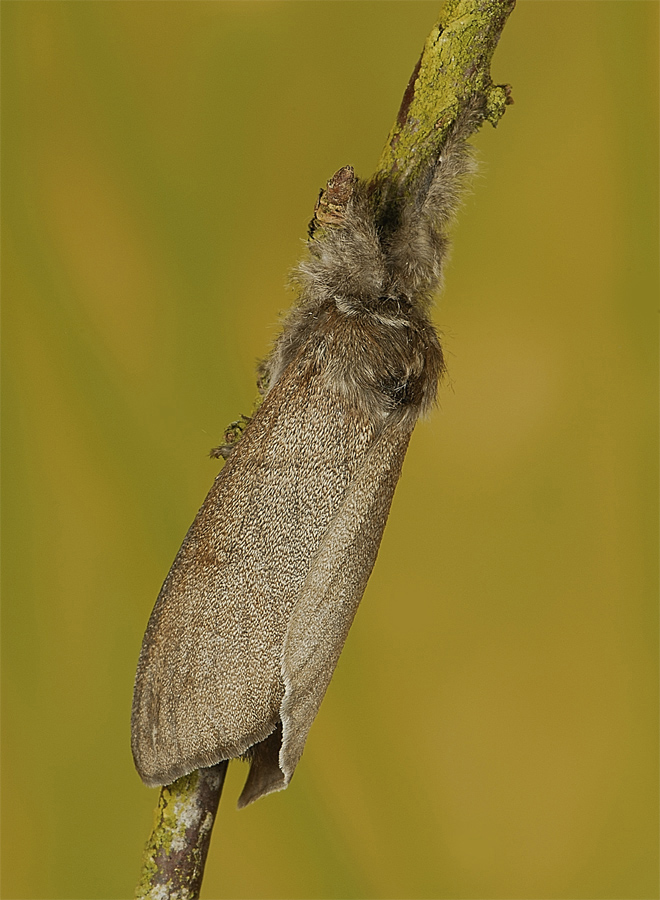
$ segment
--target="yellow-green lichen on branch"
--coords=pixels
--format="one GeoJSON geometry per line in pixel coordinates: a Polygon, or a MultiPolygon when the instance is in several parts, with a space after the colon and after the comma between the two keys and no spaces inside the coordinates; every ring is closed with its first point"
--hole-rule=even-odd
{"type": "Polygon", "coordinates": [[[155,814],[153,830],[145,849],[141,874],[136,890],[136,900],[196,900],[199,894],[208,846],[227,764],[224,762],[212,767],[195,771],[162,788],[155,814]]]}
{"type": "Polygon", "coordinates": [[[427,38],[422,55],[408,86],[398,115],[378,164],[377,173],[390,177],[403,178],[413,175],[436,156],[460,109],[473,97],[480,95],[485,99],[485,116],[494,126],[511,100],[509,86],[493,85],[490,73],[490,63],[502,29],[515,4],[515,0],[447,0],[437,23],[427,38]]]}

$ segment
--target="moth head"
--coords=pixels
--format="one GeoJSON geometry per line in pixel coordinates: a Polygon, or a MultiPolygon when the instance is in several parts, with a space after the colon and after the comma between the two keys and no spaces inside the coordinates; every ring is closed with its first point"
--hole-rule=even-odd
{"type": "MultiPolygon", "coordinates": [[[[312,299],[322,302],[335,300],[344,304],[373,304],[385,293],[388,277],[387,262],[380,240],[369,196],[363,184],[356,181],[340,212],[333,210],[334,219],[325,226],[320,234],[316,233],[307,243],[307,256],[302,260],[294,274],[294,280],[300,285],[303,299],[312,299]]],[[[322,193],[310,231],[318,219],[318,207],[324,198],[322,193]]],[[[338,172],[328,184],[337,178],[338,172]]]]}
{"type": "MultiPolygon", "coordinates": [[[[361,182],[356,179],[340,212],[333,206],[332,218],[312,220],[306,256],[295,270],[294,279],[300,287],[303,301],[322,302],[333,301],[348,314],[390,309],[395,306],[401,309],[411,305],[427,308],[434,292],[440,284],[442,265],[448,251],[448,241],[424,202],[402,190],[391,190],[385,199],[382,184],[377,181],[361,182]],[[319,220],[325,223],[319,233],[319,220]]],[[[323,192],[317,208],[324,198],[323,192]]]]}

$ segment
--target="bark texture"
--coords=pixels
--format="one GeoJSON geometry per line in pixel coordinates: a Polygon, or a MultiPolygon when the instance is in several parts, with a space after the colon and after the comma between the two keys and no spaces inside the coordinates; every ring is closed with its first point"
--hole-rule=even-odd
{"type": "Polygon", "coordinates": [[[199,897],[210,839],[228,763],[224,761],[213,767],[198,770],[161,789],[152,833],[145,850],[141,875],[135,894],[136,900],[195,900],[199,897]]]}

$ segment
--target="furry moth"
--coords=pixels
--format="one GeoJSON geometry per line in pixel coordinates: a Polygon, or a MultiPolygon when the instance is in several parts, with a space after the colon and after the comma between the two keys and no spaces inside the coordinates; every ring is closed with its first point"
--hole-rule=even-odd
{"type": "Polygon", "coordinates": [[[429,314],[430,299],[440,282],[448,247],[446,227],[456,209],[461,182],[472,166],[466,140],[484,116],[475,108],[464,110],[448,134],[438,158],[404,187],[380,180],[360,181],[347,166],[331,178],[316,207],[306,255],[295,273],[300,295],[262,369],[266,397],[235,445],[221,453],[228,457],[186,536],[160,592],[146,630],[137,669],[132,716],[132,747],[137,771],[148,786],[168,784],[186,773],[238,756],[251,761],[239,807],[289,784],[326,690],[375,561],[408,443],[417,419],[432,407],[444,365],[440,344],[429,314]]]}

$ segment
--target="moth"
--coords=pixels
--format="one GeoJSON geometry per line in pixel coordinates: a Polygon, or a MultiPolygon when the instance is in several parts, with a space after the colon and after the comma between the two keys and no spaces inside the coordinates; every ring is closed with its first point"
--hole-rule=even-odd
{"type": "Polygon", "coordinates": [[[434,161],[408,181],[361,180],[346,166],[330,179],[317,204],[305,255],[294,276],[300,294],[261,370],[264,400],[235,443],[219,451],[228,457],[187,534],[164,583],[148,623],[137,668],[132,715],[132,749],[137,770],[147,786],[165,785],[196,769],[240,756],[251,761],[239,807],[289,785],[374,565],[409,440],[417,420],[432,408],[444,365],[439,339],[430,317],[431,299],[440,283],[448,249],[447,226],[457,206],[461,184],[473,165],[466,140],[484,115],[473,107],[460,114],[434,161]]]}

